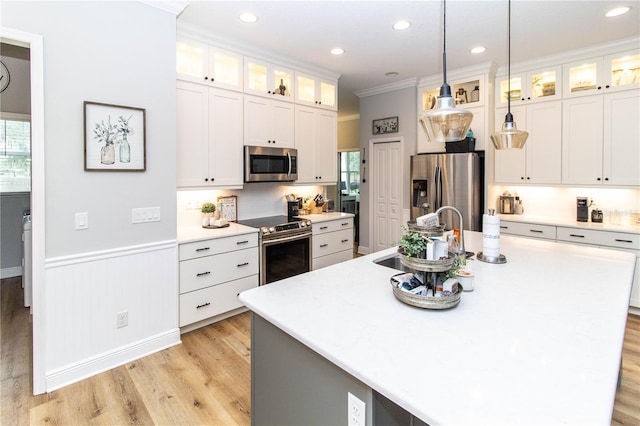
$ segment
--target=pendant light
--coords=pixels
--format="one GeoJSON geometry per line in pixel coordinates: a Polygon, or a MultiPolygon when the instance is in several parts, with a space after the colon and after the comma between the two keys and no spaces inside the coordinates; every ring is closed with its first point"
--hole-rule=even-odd
{"type": "Polygon", "coordinates": [[[513,149],[522,149],[526,142],[528,136],[528,132],[517,129],[516,123],[513,120],[513,116],[510,111],[511,97],[511,76],[510,71],[511,47],[511,43],[510,39],[511,35],[510,29],[511,13],[511,0],[509,0],[508,3],[508,89],[507,93],[508,109],[501,131],[492,134],[491,139],[496,150],[513,149]]]}
{"type": "Polygon", "coordinates": [[[440,88],[440,93],[437,99],[435,109],[426,111],[419,115],[419,120],[427,137],[430,142],[450,142],[459,141],[464,139],[470,127],[473,116],[471,112],[461,109],[455,107],[454,100],[451,94],[451,87],[447,84],[446,73],[446,0],[443,0],[443,15],[444,19],[443,32],[443,84],[440,88]]]}

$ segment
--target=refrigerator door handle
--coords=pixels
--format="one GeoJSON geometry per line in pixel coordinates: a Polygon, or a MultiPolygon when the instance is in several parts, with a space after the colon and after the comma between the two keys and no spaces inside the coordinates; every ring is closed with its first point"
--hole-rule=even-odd
{"type": "Polygon", "coordinates": [[[434,212],[441,207],[442,197],[441,171],[439,166],[436,166],[434,172],[435,195],[434,200],[434,212]]]}

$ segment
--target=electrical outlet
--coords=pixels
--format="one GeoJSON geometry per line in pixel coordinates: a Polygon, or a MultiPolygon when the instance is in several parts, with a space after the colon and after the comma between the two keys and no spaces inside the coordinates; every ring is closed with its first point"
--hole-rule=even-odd
{"type": "Polygon", "coordinates": [[[127,327],[128,323],[128,311],[125,311],[117,313],[117,328],[127,327]]]}
{"type": "Polygon", "coordinates": [[[364,402],[354,395],[348,391],[348,426],[365,426],[365,422],[366,406],[364,402]]]}

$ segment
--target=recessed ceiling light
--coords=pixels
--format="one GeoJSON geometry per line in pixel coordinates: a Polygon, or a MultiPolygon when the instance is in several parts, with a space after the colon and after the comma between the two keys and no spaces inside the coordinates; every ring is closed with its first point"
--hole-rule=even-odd
{"type": "Polygon", "coordinates": [[[399,73],[397,72],[389,72],[385,73],[385,76],[388,77],[393,77],[399,75],[399,73]]]}
{"type": "Polygon", "coordinates": [[[258,17],[255,15],[251,13],[245,12],[247,13],[242,13],[239,17],[240,20],[246,23],[254,23],[258,21],[258,17]]]}
{"type": "Polygon", "coordinates": [[[609,10],[605,15],[607,17],[613,17],[622,15],[628,12],[631,8],[632,7],[625,6],[624,7],[620,7],[609,10]]]}
{"type": "Polygon", "coordinates": [[[338,47],[331,50],[331,54],[336,55],[341,55],[345,53],[344,49],[338,47]]]}
{"type": "Polygon", "coordinates": [[[479,46],[472,48],[470,51],[470,53],[477,54],[482,53],[486,51],[486,48],[483,46],[479,46]]]}
{"type": "Polygon", "coordinates": [[[411,23],[405,20],[403,20],[396,22],[392,27],[393,29],[398,30],[404,30],[409,28],[410,26],[411,28],[411,23]]]}

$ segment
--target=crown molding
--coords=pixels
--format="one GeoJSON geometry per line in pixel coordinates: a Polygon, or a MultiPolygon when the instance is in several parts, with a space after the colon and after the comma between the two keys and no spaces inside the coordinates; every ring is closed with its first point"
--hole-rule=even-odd
{"type": "Polygon", "coordinates": [[[408,79],[384,85],[358,91],[355,92],[355,95],[360,98],[365,97],[371,96],[394,91],[406,88],[413,87],[417,87],[417,77],[408,79]]]}
{"type": "Polygon", "coordinates": [[[172,14],[176,16],[180,15],[189,4],[189,2],[184,0],[139,0],[140,2],[159,9],[163,10],[172,14]]]}

